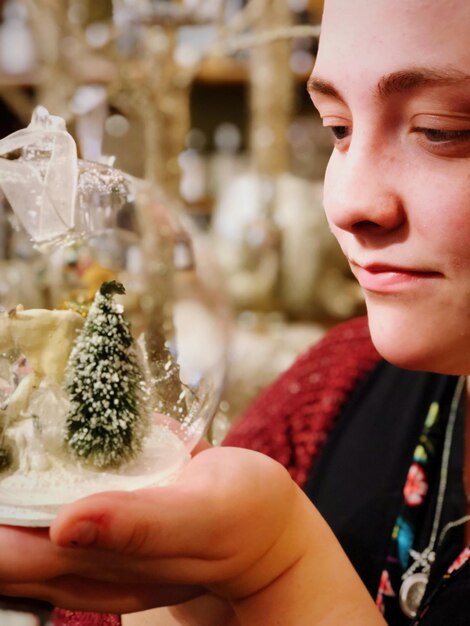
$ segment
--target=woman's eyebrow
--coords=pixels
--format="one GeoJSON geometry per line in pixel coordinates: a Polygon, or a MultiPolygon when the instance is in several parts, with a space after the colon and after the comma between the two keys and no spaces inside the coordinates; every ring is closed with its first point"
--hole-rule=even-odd
{"type": "Polygon", "coordinates": [[[307,91],[311,94],[318,93],[335,98],[344,102],[344,98],[340,94],[338,90],[334,87],[333,83],[316,76],[312,74],[309,78],[307,82],[307,91]]]}
{"type": "MultiPolygon", "coordinates": [[[[470,75],[456,69],[440,69],[416,67],[394,72],[384,76],[380,79],[374,90],[374,95],[380,99],[385,99],[394,94],[406,92],[410,92],[420,87],[427,86],[442,86],[455,84],[463,82],[470,83],[470,75]]],[[[307,90],[311,95],[317,93],[332,97],[345,103],[344,98],[333,83],[316,75],[312,74],[308,80],[307,85],[307,90]]]]}
{"type": "Polygon", "coordinates": [[[397,93],[408,92],[424,86],[444,86],[464,82],[470,83],[470,75],[456,69],[440,69],[416,67],[402,70],[391,73],[385,76],[380,79],[375,90],[375,94],[378,98],[383,99],[397,93]]]}

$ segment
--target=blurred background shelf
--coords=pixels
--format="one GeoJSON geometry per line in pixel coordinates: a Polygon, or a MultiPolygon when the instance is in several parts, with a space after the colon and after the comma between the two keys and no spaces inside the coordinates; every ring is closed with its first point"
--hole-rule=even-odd
{"type": "MultiPolygon", "coordinates": [[[[324,220],[322,209],[322,178],[332,144],[306,93],[305,82],[314,63],[323,1],[319,0],[4,0],[0,4],[0,132],[3,136],[27,124],[34,106],[44,104],[52,114],[63,116],[83,158],[114,164],[128,173],[153,181],[168,201],[188,213],[198,225],[214,269],[218,273],[235,320],[235,341],[244,347],[233,350],[231,366],[238,385],[238,362],[245,360],[252,336],[252,352],[270,365],[246,399],[288,364],[303,347],[334,323],[362,311],[362,299],[324,220]],[[301,326],[304,341],[293,340],[301,326]]],[[[232,392],[229,379],[226,402],[230,405],[232,392]]],[[[238,402],[230,417],[242,408],[238,402]]]]}
{"type": "Polygon", "coordinates": [[[231,421],[252,397],[328,327],[363,310],[362,298],[328,229],[322,210],[322,179],[332,144],[306,93],[305,82],[314,63],[322,5],[322,0],[6,0],[0,1],[0,132],[3,136],[26,125],[36,104],[44,104],[52,114],[63,116],[83,158],[109,163],[131,174],[153,181],[169,202],[193,217],[212,263],[207,271],[208,282],[217,274],[234,317],[234,339],[223,406],[231,421]],[[253,371],[245,366],[251,352],[253,371]]]}
{"type": "MultiPolygon", "coordinates": [[[[364,311],[362,297],[326,224],[322,207],[322,180],[332,143],[306,93],[305,84],[314,62],[323,0],[56,0],[0,0],[0,136],[4,136],[28,124],[33,109],[38,103],[64,118],[83,158],[112,164],[133,175],[152,181],[169,204],[186,213],[197,226],[199,243],[209,261],[203,270],[205,280],[219,288],[233,314],[233,333],[228,358],[227,381],[212,432],[213,441],[219,442],[230,425],[251,400],[331,325],[364,311]]],[[[10,287],[0,271],[0,303],[10,287]]]]}

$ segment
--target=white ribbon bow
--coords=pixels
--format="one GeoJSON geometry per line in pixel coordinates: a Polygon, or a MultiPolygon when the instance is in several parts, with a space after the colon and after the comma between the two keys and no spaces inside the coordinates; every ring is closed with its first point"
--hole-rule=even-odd
{"type": "Polygon", "coordinates": [[[64,119],[50,115],[44,107],[40,106],[34,110],[31,122],[26,128],[13,133],[0,141],[0,156],[10,154],[15,151],[21,151],[21,158],[12,160],[0,157],[0,185],[15,214],[35,244],[39,244],[49,242],[64,236],[74,228],[78,169],[77,150],[75,142],[66,129],[64,119]]]}

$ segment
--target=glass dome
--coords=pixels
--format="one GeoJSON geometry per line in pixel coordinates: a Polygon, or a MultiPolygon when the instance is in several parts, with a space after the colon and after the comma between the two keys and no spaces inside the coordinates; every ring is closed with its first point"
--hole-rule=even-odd
{"type": "Polygon", "coordinates": [[[38,217],[11,210],[11,193],[1,197],[0,288],[0,523],[46,527],[62,504],[97,491],[166,484],[175,478],[206,430],[219,402],[225,367],[226,319],[224,305],[199,245],[199,238],[185,218],[163,201],[154,187],[105,165],[78,161],[74,225],[32,245],[30,224],[38,225],[38,217]]]}

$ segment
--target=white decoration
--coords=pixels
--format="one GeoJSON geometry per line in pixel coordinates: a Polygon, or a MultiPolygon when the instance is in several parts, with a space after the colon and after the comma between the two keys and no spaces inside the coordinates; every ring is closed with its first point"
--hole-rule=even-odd
{"type": "Polygon", "coordinates": [[[76,144],[72,137],[66,130],[64,119],[50,115],[46,109],[40,106],[34,110],[31,122],[28,127],[13,133],[0,141],[0,157],[21,150],[22,158],[12,160],[0,159],[0,185],[12,208],[25,230],[36,244],[43,244],[65,236],[74,229],[75,221],[75,210],[78,167],[76,144]]]}
{"type": "Polygon", "coordinates": [[[57,384],[62,383],[65,369],[72,346],[77,336],[78,331],[82,328],[84,321],[80,315],[72,311],[37,309],[24,310],[19,306],[15,310],[0,315],[0,352],[4,353],[16,349],[26,357],[34,375],[36,384],[45,379],[57,384]]]}
{"type": "MultiPolygon", "coordinates": [[[[52,311],[39,309],[27,310],[18,307],[11,312],[0,315],[0,353],[6,353],[14,351],[25,356],[30,371],[19,383],[0,409],[0,418],[3,428],[4,442],[13,452],[13,463],[19,472],[40,471],[49,468],[49,462],[45,451],[36,431],[35,420],[40,419],[36,412],[38,405],[38,394],[44,393],[44,386],[51,385],[57,388],[59,393],[69,355],[78,332],[83,325],[83,318],[73,311],[52,311]],[[42,385],[41,392],[37,389],[42,385]]],[[[56,407],[49,403],[48,410],[54,409],[56,407]]],[[[50,430],[44,423],[45,431],[50,430]]]]}

